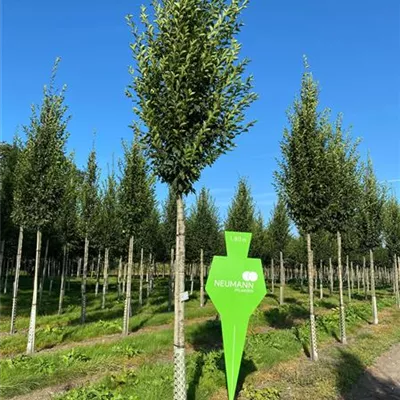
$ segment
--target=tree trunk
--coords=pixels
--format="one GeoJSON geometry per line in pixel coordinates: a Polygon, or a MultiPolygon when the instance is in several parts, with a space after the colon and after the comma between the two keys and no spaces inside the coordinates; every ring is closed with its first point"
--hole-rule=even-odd
{"type": "Polygon", "coordinates": [[[47,239],[46,242],[45,252],[43,264],[43,268],[42,275],[39,288],[39,307],[41,306],[43,290],[45,279],[46,272],[47,260],[49,244],[49,239],[47,239]]]}
{"type": "Polygon", "coordinates": [[[399,284],[398,268],[397,263],[397,257],[398,256],[394,255],[394,272],[395,290],[396,304],[399,309],[400,307],[400,301],[399,284]]]}
{"type": "Polygon", "coordinates": [[[281,251],[280,254],[280,291],[279,304],[282,305],[284,304],[284,295],[285,277],[285,273],[283,259],[283,255],[281,251]]]}
{"type": "Polygon", "coordinates": [[[274,264],[274,260],[275,259],[271,258],[271,294],[274,294],[275,282],[275,277],[274,264]]]}
{"type": "Polygon", "coordinates": [[[320,260],[320,264],[319,275],[320,290],[320,294],[319,298],[322,299],[323,299],[323,265],[322,260],[320,260]]]}
{"type": "Polygon", "coordinates": [[[303,278],[304,280],[303,273],[303,265],[301,262],[300,267],[300,291],[303,292],[303,278]]]}
{"type": "Polygon", "coordinates": [[[354,293],[354,270],[353,263],[351,260],[350,265],[350,277],[351,289],[351,293],[354,293]]]}
{"type": "Polygon", "coordinates": [[[86,286],[87,276],[89,245],[89,240],[87,236],[85,237],[84,258],[82,275],[81,286],[81,324],[85,323],[86,319],[86,286]]]}
{"type": "Polygon", "coordinates": [[[309,297],[310,323],[310,356],[312,361],[318,361],[317,341],[315,320],[314,311],[314,300],[313,283],[313,279],[314,273],[313,275],[314,265],[313,256],[311,248],[311,237],[309,233],[307,235],[307,243],[308,265],[308,275],[309,297]]]}
{"type": "Polygon", "coordinates": [[[171,258],[170,263],[169,282],[169,288],[168,307],[168,311],[171,311],[172,307],[173,299],[174,279],[174,248],[171,248],[171,258]]]}
{"type": "Polygon", "coordinates": [[[341,235],[339,231],[337,232],[338,252],[338,269],[339,291],[339,314],[340,312],[339,318],[340,336],[340,340],[342,344],[347,344],[346,328],[345,313],[345,308],[343,292],[343,288],[342,265],[342,256],[341,252],[342,250],[341,239],[341,235]]]}
{"type": "Polygon", "coordinates": [[[329,260],[329,272],[330,290],[330,295],[332,295],[334,290],[333,273],[332,259],[330,257],[329,260]]]}
{"type": "Polygon", "coordinates": [[[200,307],[204,307],[204,252],[202,248],[200,251],[200,307]]]}
{"type": "Polygon", "coordinates": [[[371,283],[371,290],[372,304],[373,324],[378,324],[378,319],[377,304],[375,288],[375,278],[374,263],[373,252],[371,248],[370,250],[370,263],[371,283]]]}
{"type": "Polygon", "coordinates": [[[0,291],[1,293],[2,281],[2,269],[4,257],[4,252],[5,240],[1,240],[0,245],[0,291]]]}
{"type": "Polygon", "coordinates": [[[36,249],[34,280],[32,303],[30,319],[28,335],[28,341],[26,351],[27,354],[33,354],[35,350],[35,339],[36,323],[37,307],[38,285],[39,270],[40,264],[41,241],[42,237],[41,232],[38,228],[37,232],[36,249]]]}
{"type": "Polygon", "coordinates": [[[185,226],[183,204],[182,195],[177,195],[177,218],[176,241],[175,283],[175,296],[174,319],[174,400],[186,400],[186,381],[185,358],[184,316],[184,303],[181,298],[182,294],[185,290],[184,286],[185,282],[185,226]]]}
{"type": "Polygon", "coordinates": [[[12,310],[11,315],[11,319],[10,334],[15,334],[15,326],[17,306],[17,297],[18,293],[19,279],[21,263],[22,252],[23,236],[23,227],[20,225],[18,241],[17,255],[15,273],[13,289],[12,310]]]}
{"type": "Polygon", "coordinates": [[[133,253],[133,245],[134,239],[131,235],[129,243],[128,264],[127,273],[126,294],[124,312],[123,324],[122,335],[127,336],[129,332],[129,323],[131,312],[131,291],[132,275],[133,253]]]}
{"type": "Polygon", "coordinates": [[[5,275],[4,288],[3,293],[6,294],[7,292],[8,284],[8,280],[10,265],[9,267],[10,262],[9,264],[9,259],[7,259],[6,266],[5,275]]]}
{"type": "Polygon", "coordinates": [[[191,266],[190,271],[191,269],[190,278],[190,295],[194,294],[193,293],[194,283],[194,266],[192,263],[191,266]]]}
{"type": "Polygon", "coordinates": [[[126,285],[127,269],[127,264],[125,261],[123,264],[123,276],[122,289],[122,293],[125,294],[126,292],[126,285]]]}
{"type": "Polygon", "coordinates": [[[140,263],[139,276],[139,306],[142,306],[143,304],[143,284],[144,272],[143,267],[144,269],[143,262],[144,254],[144,250],[142,247],[141,249],[140,263]]]}
{"type": "Polygon", "coordinates": [[[81,270],[82,259],[80,256],[78,260],[77,271],[77,275],[76,275],[79,279],[81,270]]]}
{"type": "Polygon", "coordinates": [[[59,302],[58,315],[61,315],[62,311],[64,295],[65,291],[65,283],[66,263],[66,253],[67,247],[65,244],[63,247],[63,260],[62,269],[61,280],[60,291],[59,302]]]}
{"type": "Polygon", "coordinates": [[[100,282],[100,274],[101,258],[101,254],[100,250],[99,250],[97,262],[96,275],[95,293],[95,297],[99,296],[98,295],[99,286],[100,282]]]}
{"type": "Polygon", "coordinates": [[[346,259],[346,273],[347,281],[348,297],[350,303],[351,301],[351,293],[350,276],[349,261],[349,257],[347,254],[346,259]]]}
{"type": "Polygon", "coordinates": [[[104,267],[103,278],[103,284],[102,301],[101,308],[103,309],[105,308],[106,296],[108,285],[108,278],[109,258],[109,248],[106,248],[105,251],[104,267]]]}
{"type": "Polygon", "coordinates": [[[122,258],[121,255],[119,259],[118,272],[117,285],[118,295],[118,299],[120,299],[122,291],[121,289],[122,277],[122,258]]]}
{"type": "Polygon", "coordinates": [[[359,296],[360,293],[360,275],[359,266],[360,265],[356,264],[356,272],[357,288],[357,292],[359,296]]]}

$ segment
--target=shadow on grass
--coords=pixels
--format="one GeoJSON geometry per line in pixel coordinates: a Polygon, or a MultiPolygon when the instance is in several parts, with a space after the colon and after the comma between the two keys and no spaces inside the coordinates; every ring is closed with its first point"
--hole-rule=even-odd
{"type": "MultiPolygon", "coordinates": [[[[222,348],[222,332],[220,319],[208,321],[197,327],[189,336],[189,341],[197,352],[199,352],[195,362],[195,370],[193,375],[193,379],[189,382],[188,396],[188,400],[196,400],[196,388],[198,387],[201,378],[205,373],[210,374],[210,369],[215,368],[225,373],[225,365],[224,354],[222,348]]],[[[246,377],[257,369],[253,361],[247,358],[244,352],[240,368],[236,393],[241,391],[246,377]]]]}
{"type": "Polygon", "coordinates": [[[336,370],[336,385],[344,400],[400,400],[400,383],[387,379],[383,379],[372,375],[364,366],[358,357],[344,350],[340,349],[340,358],[336,370]]]}
{"type": "Polygon", "coordinates": [[[319,306],[330,310],[335,308],[339,306],[338,305],[332,302],[324,300],[319,300],[318,302],[319,306]]]}
{"type": "Polygon", "coordinates": [[[287,329],[292,328],[295,324],[295,319],[307,319],[309,314],[308,310],[304,307],[300,305],[296,304],[286,304],[278,308],[274,308],[266,311],[264,313],[265,318],[269,325],[275,328],[282,329],[287,329]]]}
{"type": "Polygon", "coordinates": [[[304,340],[303,339],[297,326],[294,329],[294,334],[296,338],[301,344],[306,357],[310,358],[311,354],[310,353],[309,347],[309,343],[304,340]]]}

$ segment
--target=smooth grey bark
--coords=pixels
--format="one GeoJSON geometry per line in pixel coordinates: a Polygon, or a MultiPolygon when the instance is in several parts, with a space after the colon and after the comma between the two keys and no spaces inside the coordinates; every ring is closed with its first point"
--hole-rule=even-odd
{"type": "Polygon", "coordinates": [[[3,293],[5,294],[7,293],[8,285],[8,279],[10,267],[10,261],[8,258],[7,261],[5,264],[6,265],[5,274],[4,286],[3,293]]]}
{"type": "Polygon", "coordinates": [[[397,257],[398,256],[394,255],[394,278],[393,276],[394,280],[395,284],[394,283],[395,289],[395,291],[396,305],[399,309],[400,307],[400,302],[399,283],[399,279],[397,261],[397,257]]]}
{"type": "Polygon", "coordinates": [[[122,257],[119,258],[118,270],[117,285],[118,295],[118,299],[120,299],[122,291],[121,285],[122,281],[122,257]]]}
{"type": "Polygon", "coordinates": [[[371,290],[372,304],[372,308],[373,324],[378,324],[378,317],[377,304],[375,286],[375,280],[374,261],[373,252],[371,248],[370,251],[370,263],[371,283],[371,290]]]}
{"type": "Polygon", "coordinates": [[[106,248],[105,251],[104,266],[103,279],[103,283],[102,300],[101,309],[104,309],[105,307],[107,290],[108,288],[108,279],[109,259],[109,248],[106,248]]]}
{"type": "Polygon", "coordinates": [[[127,271],[126,293],[124,311],[122,334],[127,337],[129,331],[129,323],[131,312],[131,291],[132,275],[133,253],[133,245],[134,239],[131,235],[129,242],[128,264],[127,271]]]}
{"type": "Polygon", "coordinates": [[[349,261],[349,257],[347,254],[346,259],[346,275],[347,281],[348,297],[350,303],[351,301],[351,293],[350,276],[349,261]]]}
{"type": "Polygon", "coordinates": [[[275,259],[271,258],[271,294],[274,294],[275,282],[275,277],[274,264],[274,260],[275,259]]]}
{"type": "Polygon", "coordinates": [[[185,357],[184,315],[184,301],[182,301],[181,296],[185,289],[185,230],[184,211],[182,195],[177,195],[177,218],[176,241],[175,281],[175,296],[174,319],[174,400],[186,400],[186,380],[185,357]]]}
{"type": "Polygon", "coordinates": [[[340,336],[340,340],[342,344],[347,344],[346,328],[345,313],[345,307],[343,295],[343,287],[342,264],[342,252],[341,235],[339,231],[337,233],[338,259],[338,269],[339,291],[339,320],[340,336]]]}
{"type": "Polygon", "coordinates": [[[281,251],[280,254],[280,291],[279,304],[282,305],[284,304],[284,295],[285,277],[285,272],[283,260],[283,255],[281,251]]]}
{"type": "Polygon", "coordinates": [[[303,285],[304,281],[303,270],[303,265],[301,262],[300,267],[300,289],[302,293],[303,291],[303,285]]]}
{"type": "Polygon", "coordinates": [[[3,268],[4,252],[5,240],[1,240],[0,245],[0,291],[1,293],[2,283],[2,274],[3,268]]]}
{"type": "Polygon", "coordinates": [[[127,268],[127,264],[128,263],[124,262],[123,269],[123,276],[122,289],[122,293],[125,294],[126,292],[126,284],[127,268]]]}
{"type": "Polygon", "coordinates": [[[36,255],[35,262],[34,283],[32,301],[30,320],[29,327],[28,335],[28,339],[26,351],[27,354],[33,354],[35,351],[35,344],[36,322],[37,308],[38,286],[38,282],[40,263],[41,243],[42,235],[40,230],[38,228],[36,236],[36,255]]]}
{"type": "Polygon", "coordinates": [[[359,266],[360,265],[356,264],[356,272],[357,288],[357,293],[360,294],[360,275],[359,266]]]}
{"type": "Polygon", "coordinates": [[[314,266],[313,255],[311,247],[311,237],[309,233],[307,233],[307,244],[308,266],[308,278],[309,300],[310,322],[310,357],[312,361],[318,361],[318,356],[317,341],[315,320],[314,309],[314,303],[313,280],[313,276],[314,266]]]}
{"type": "Polygon", "coordinates": [[[168,307],[168,311],[171,311],[172,307],[173,300],[174,282],[174,248],[171,248],[170,270],[169,273],[169,288],[168,307]]]}
{"type": "Polygon", "coordinates": [[[329,276],[330,290],[330,294],[332,295],[334,290],[333,273],[333,269],[332,260],[333,259],[329,258],[329,276]]]}
{"type": "Polygon", "coordinates": [[[143,261],[144,255],[144,250],[145,249],[141,248],[140,260],[139,271],[139,306],[142,306],[143,304],[143,287],[144,269],[143,261]]]}
{"type": "Polygon", "coordinates": [[[194,266],[195,265],[191,264],[191,268],[190,281],[190,295],[194,294],[193,293],[194,281],[194,266]]]}
{"type": "Polygon", "coordinates": [[[20,226],[19,232],[17,252],[16,264],[14,281],[13,288],[12,311],[11,309],[11,319],[10,334],[15,334],[15,326],[17,307],[17,300],[19,283],[19,279],[21,264],[22,253],[23,235],[24,231],[22,226],[20,226]]]}
{"type": "Polygon", "coordinates": [[[320,294],[319,298],[322,299],[323,299],[323,267],[322,260],[320,260],[320,267],[319,274],[320,290],[320,294]]]}
{"type": "Polygon", "coordinates": [[[100,282],[100,277],[101,259],[101,251],[99,250],[98,254],[96,272],[96,276],[95,293],[95,297],[99,296],[98,295],[99,286],[100,282]]]}
{"type": "Polygon", "coordinates": [[[49,239],[47,239],[46,242],[45,253],[43,263],[43,267],[42,276],[40,281],[39,290],[39,306],[41,305],[42,299],[43,290],[45,279],[47,263],[48,252],[49,244],[49,239]]]}
{"type": "Polygon", "coordinates": [[[351,293],[354,293],[354,270],[353,263],[351,260],[350,265],[350,277],[351,289],[351,293]]]}
{"type": "Polygon", "coordinates": [[[204,252],[202,248],[200,251],[200,307],[204,307],[204,252]]]}
{"type": "Polygon", "coordinates": [[[77,275],[76,275],[79,279],[81,271],[82,259],[80,256],[78,259],[77,271],[77,275]]]}
{"type": "Polygon", "coordinates": [[[89,240],[87,236],[85,237],[84,256],[83,269],[82,273],[81,288],[81,324],[85,323],[86,319],[86,291],[87,273],[88,267],[89,245],[89,240]]]}
{"type": "Polygon", "coordinates": [[[59,302],[58,315],[61,315],[62,312],[63,302],[65,291],[65,284],[66,264],[66,259],[67,247],[65,244],[63,247],[63,259],[61,277],[60,293],[59,298],[59,302]]]}
{"type": "Polygon", "coordinates": [[[49,290],[49,294],[48,292],[49,297],[51,296],[53,284],[55,269],[55,260],[53,259],[51,264],[50,267],[50,277],[49,290]]]}

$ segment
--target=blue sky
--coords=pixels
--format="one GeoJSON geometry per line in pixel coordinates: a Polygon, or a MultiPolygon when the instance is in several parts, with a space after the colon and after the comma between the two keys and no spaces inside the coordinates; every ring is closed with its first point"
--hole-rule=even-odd
{"type": "MultiPolygon", "coordinates": [[[[272,182],[283,129],[287,122],[285,113],[298,91],[303,70],[302,55],[306,54],[315,77],[320,83],[321,92],[320,97],[321,106],[331,108],[334,117],[338,112],[344,113],[344,125],[353,127],[353,136],[362,138],[360,151],[363,158],[370,152],[379,180],[386,181],[400,198],[400,2],[396,0],[338,0],[334,1],[306,0],[252,0],[242,18],[245,24],[239,38],[243,45],[242,54],[253,60],[247,70],[255,76],[255,89],[260,98],[248,111],[248,118],[259,121],[251,131],[237,139],[237,148],[219,159],[212,167],[205,169],[196,189],[204,185],[210,188],[223,217],[232,198],[239,176],[246,176],[250,183],[257,206],[267,219],[276,199],[272,182]]],[[[133,118],[131,101],[124,96],[124,90],[129,81],[128,66],[132,63],[129,45],[131,37],[124,19],[125,14],[138,15],[143,0],[3,0],[1,36],[2,48],[2,89],[1,130],[2,140],[10,141],[18,127],[29,122],[30,105],[41,101],[43,84],[48,82],[52,65],[57,55],[62,57],[57,80],[60,86],[66,82],[68,88],[66,99],[72,118],[69,127],[70,134],[68,150],[75,149],[77,165],[81,167],[85,164],[96,131],[96,145],[100,167],[106,172],[108,163],[122,155],[121,138],[130,139],[133,135],[128,126],[133,118]]],[[[158,199],[163,200],[167,192],[166,185],[157,184],[158,199]]]]}

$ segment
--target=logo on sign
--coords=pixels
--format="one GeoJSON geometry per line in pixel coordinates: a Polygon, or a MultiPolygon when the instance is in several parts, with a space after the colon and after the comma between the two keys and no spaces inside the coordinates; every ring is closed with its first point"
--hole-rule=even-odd
{"type": "Polygon", "coordinates": [[[245,271],[242,275],[243,281],[221,280],[214,280],[214,286],[222,288],[233,288],[235,292],[246,293],[252,293],[254,290],[254,282],[258,280],[258,274],[253,271],[245,271]]]}
{"type": "Polygon", "coordinates": [[[244,273],[243,271],[242,278],[244,281],[256,282],[258,278],[258,274],[256,272],[252,272],[246,271],[244,273]]]}

